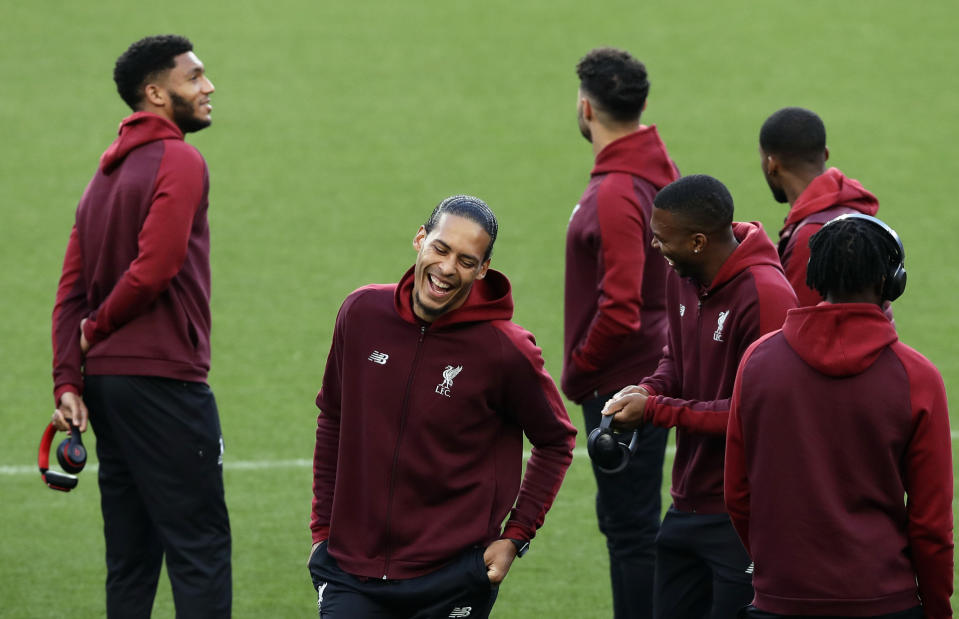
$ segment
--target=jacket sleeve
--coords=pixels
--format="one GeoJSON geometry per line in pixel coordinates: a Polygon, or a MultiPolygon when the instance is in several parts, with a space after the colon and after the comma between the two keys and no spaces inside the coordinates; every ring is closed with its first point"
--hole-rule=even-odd
{"type": "MultiPolygon", "coordinates": [[[[754,301],[743,306],[742,313],[737,322],[739,326],[734,335],[736,367],[750,345],[764,335],[781,328],[788,310],[795,308],[797,303],[795,294],[778,268],[753,271],[755,291],[754,301]]],[[[691,432],[720,435],[725,434],[729,420],[730,397],[705,401],[667,397],[666,395],[655,395],[646,401],[645,421],[664,428],[680,427],[691,432]]],[[[677,391],[657,391],[656,393],[670,394],[677,391]]],[[[731,386],[726,386],[725,393],[731,393],[731,386]]]]}
{"type": "Polygon", "coordinates": [[[342,393],[342,361],[346,316],[348,312],[347,304],[343,305],[338,313],[331,346],[328,356],[321,388],[316,399],[316,405],[321,411],[317,419],[316,438],[313,463],[313,495],[310,526],[313,542],[317,543],[329,537],[331,515],[335,485],[339,442],[342,393]]]}
{"type": "Polygon", "coordinates": [[[71,230],[56,296],[52,319],[53,369],[55,403],[59,403],[60,396],[66,391],[82,394],[82,357],[80,349],[80,321],[90,312],[82,279],[83,262],[76,224],[71,230]]]}
{"type": "Polygon", "coordinates": [[[91,346],[104,339],[117,329],[143,313],[167,287],[184,263],[195,215],[202,201],[206,185],[206,166],[198,152],[182,142],[167,141],[167,147],[157,173],[151,204],[138,236],[138,254],[100,306],[90,316],[84,327],[84,334],[91,346]]]}
{"type": "Polygon", "coordinates": [[[904,457],[908,517],[907,532],[912,559],[925,615],[928,619],[939,619],[952,616],[950,601],[953,590],[953,475],[950,430],[946,394],[941,377],[930,363],[913,351],[903,354],[905,347],[900,345],[900,356],[909,375],[914,426],[913,433],[904,457]],[[924,364],[928,370],[921,371],[924,364]]]}
{"type": "Polygon", "coordinates": [[[600,229],[603,272],[600,279],[597,311],[580,345],[572,353],[573,362],[582,369],[594,371],[607,366],[609,360],[617,349],[622,336],[640,330],[640,314],[643,303],[641,291],[647,250],[646,227],[641,206],[636,201],[636,196],[613,181],[606,181],[598,188],[597,209],[600,229]]]}
{"type": "Polygon", "coordinates": [[[724,492],[726,508],[732,523],[747,552],[750,553],[749,542],[750,490],[746,460],[742,421],[740,416],[742,396],[743,375],[754,346],[744,356],[737,373],[730,405],[729,418],[726,435],[724,479],[724,492]]]}
{"type": "Polygon", "coordinates": [[[813,306],[823,301],[821,295],[806,284],[807,265],[810,257],[809,241],[812,235],[821,228],[822,224],[810,223],[800,227],[795,233],[792,243],[791,251],[783,265],[785,273],[797,297],[800,307],[813,306]]]}
{"type": "Polygon", "coordinates": [[[511,325],[504,331],[519,358],[515,363],[504,364],[506,396],[511,413],[515,415],[532,447],[517,499],[504,528],[503,537],[528,541],[535,536],[554,500],[571,462],[577,432],[570,420],[554,382],[545,369],[541,352],[530,333],[511,325]]]}

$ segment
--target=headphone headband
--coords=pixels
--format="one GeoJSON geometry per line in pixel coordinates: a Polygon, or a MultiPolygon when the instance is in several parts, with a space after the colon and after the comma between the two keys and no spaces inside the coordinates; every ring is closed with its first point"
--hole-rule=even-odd
{"type": "Polygon", "coordinates": [[[894,258],[893,264],[889,265],[882,291],[883,300],[893,301],[903,294],[906,285],[907,275],[904,264],[905,254],[902,242],[898,234],[893,229],[880,219],[863,213],[847,213],[838,216],[825,223],[823,228],[839,221],[852,220],[863,220],[879,227],[890,237],[898,253],[894,258]]]}

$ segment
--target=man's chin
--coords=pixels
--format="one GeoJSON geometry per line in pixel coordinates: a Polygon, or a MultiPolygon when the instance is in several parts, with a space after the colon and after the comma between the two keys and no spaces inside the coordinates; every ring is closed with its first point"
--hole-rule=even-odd
{"type": "Polygon", "coordinates": [[[176,123],[178,127],[184,134],[189,133],[197,132],[208,127],[212,124],[212,119],[208,118],[200,119],[201,118],[189,117],[191,118],[176,119],[176,123]]]}

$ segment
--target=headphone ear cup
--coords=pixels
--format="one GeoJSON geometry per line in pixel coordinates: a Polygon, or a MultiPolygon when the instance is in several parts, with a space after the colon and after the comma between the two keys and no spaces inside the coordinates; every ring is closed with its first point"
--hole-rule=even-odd
{"type": "Polygon", "coordinates": [[[76,474],[83,470],[87,457],[86,450],[80,437],[80,432],[75,426],[71,426],[71,435],[60,443],[56,451],[58,461],[63,469],[69,473],[76,474]]]}
{"type": "Polygon", "coordinates": [[[629,448],[618,440],[610,427],[611,417],[604,417],[599,427],[591,431],[587,443],[587,452],[600,471],[609,474],[616,473],[624,469],[628,462],[630,454],[629,448]]]}
{"type": "Polygon", "coordinates": [[[72,475],[70,475],[48,470],[42,474],[46,484],[53,489],[67,492],[75,488],[78,484],[78,478],[72,475]]]}
{"type": "Polygon", "coordinates": [[[906,285],[907,277],[906,270],[900,261],[887,277],[883,289],[883,298],[891,302],[899,298],[903,293],[906,285]]]}

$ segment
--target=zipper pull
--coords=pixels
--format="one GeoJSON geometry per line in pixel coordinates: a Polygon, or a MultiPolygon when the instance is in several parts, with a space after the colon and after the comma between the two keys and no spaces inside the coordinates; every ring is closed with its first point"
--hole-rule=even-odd
{"type": "Polygon", "coordinates": [[[421,343],[423,342],[425,337],[426,325],[421,325],[420,331],[420,336],[418,342],[421,343]]]}

